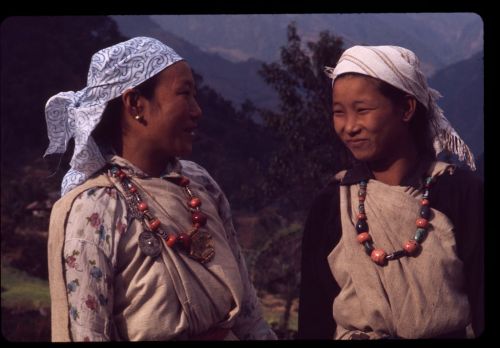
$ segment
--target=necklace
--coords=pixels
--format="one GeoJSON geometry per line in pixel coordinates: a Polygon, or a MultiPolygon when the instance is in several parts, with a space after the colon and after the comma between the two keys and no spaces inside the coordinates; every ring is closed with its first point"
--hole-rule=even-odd
{"type": "Polygon", "coordinates": [[[167,233],[162,227],[161,221],[150,212],[148,204],[143,200],[136,184],[132,180],[118,165],[112,165],[110,172],[113,177],[117,178],[120,185],[124,190],[128,206],[133,217],[140,221],[144,229],[140,234],[138,240],[139,247],[145,255],[155,258],[161,253],[161,242],[157,236],[164,240],[167,246],[171,248],[181,249],[190,257],[201,263],[209,262],[213,258],[215,254],[212,238],[209,232],[202,229],[207,224],[207,217],[201,210],[202,203],[200,198],[196,197],[189,186],[190,180],[186,177],[182,176],[167,178],[165,179],[171,182],[182,187],[187,199],[187,205],[188,209],[191,214],[192,227],[189,231],[176,234],[172,233],[167,233]]]}
{"type": "Polygon", "coordinates": [[[435,178],[430,176],[425,179],[424,192],[420,204],[420,209],[419,216],[416,221],[416,225],[417,229],[413,238],[403,244],[403,249],[387,254],[383,249],[375,248],[372,238],[369,233],[369,229],[364,204],[366,196],[367,181],[363,180],[359,182],[358,203],[359,201],[356,227],[357,235],[357,241],[364,246],[366,253],[371,257],[372,261],[381,266],[385,265],[387,261],[398,259],[404,256],[416,256],[421,249],[421,245],[427,234],[427,230],[429,226],[430,208],[430,204],[429,197],[431,185],[435,182],[435,178]]]}

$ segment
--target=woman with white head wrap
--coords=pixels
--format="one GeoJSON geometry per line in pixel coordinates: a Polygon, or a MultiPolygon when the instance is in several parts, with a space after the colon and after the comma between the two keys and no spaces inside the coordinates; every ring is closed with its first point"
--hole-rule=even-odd
{"type": "Polygon", "coordinates": [[[75,147],[70,169],[63,179],[60,198],[52,210],[49,230],[48,253],[51,302],[52,341],[66,341],[228,339],[276,339],[275,335],[262,317],[255,291],[249,279],[244,259],[237,242],[228,201],[218,185],[203,168],[192,162],[178,159],[191,152],[194,132],[202,113],[195,99],[195,84],[190,67],[178,54],[158,40],[146,37],[137,37],[99,51],[92,57],[86,88],[76,92],[62,92],[49,99],[46,106],[46,118],[50,145],[45,154],[64,153],[70,139],[74,139],[75,147]]]}
{"type": "Polygon", "coordinates": [[[395,46],[354,46],[343,53],[334,69],[327,67],[325,72],[332,78],[333,124],[335,131],[357,162],[353,167],[338,173],[313,204],[304,229],[302,256],[302,279],[299,314],[299,338],[365,339],[396,338],[457,338],[481,334],[484,327],[484,300],[483,183],[471,171],[435,160],[441,151],[454,154],[474,171],[475,167],[472,153],[449,123],[436,103],[439,93],[428,87],[417,58],[411,50],[395,46]]]}

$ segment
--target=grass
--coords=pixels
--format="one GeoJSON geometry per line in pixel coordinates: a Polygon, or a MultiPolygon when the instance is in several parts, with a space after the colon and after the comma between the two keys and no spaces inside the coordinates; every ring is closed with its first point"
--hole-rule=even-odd
{"type": "MultiPolygon", "coordinates": [[[[262,310],[264,319],[271,325],[274,323],[279,324],[282,320],[284,311],[285,301],[274,295],[268,294],[263,294],[261,298],[262,310]]],[[[291,310],[288,326],[289,330],[297,331],[298,327],[298,299],[295,299],[291,310]]]]}
{"type": "Polygon", "coordinates": [[[1,304],[2,308],[14,309],[18,311],[37,310],[50,307],[50,298],[48,281],[33,277],[24,272],[11,267],[2,263],[1,270],[1,285],[2,289],[1,298],[1,304]]]}

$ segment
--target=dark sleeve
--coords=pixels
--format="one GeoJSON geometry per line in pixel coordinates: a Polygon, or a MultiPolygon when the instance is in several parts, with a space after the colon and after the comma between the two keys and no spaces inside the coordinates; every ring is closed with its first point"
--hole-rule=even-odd
{"type": "Polygon", "coordinates": [[[339,188],[338,183],[329,185],[326,190],[315,199],[312,205],[304,227],[302,243],[301,276],[298,322],[298,339],[332,339],[336,326],[332,314],[333,299],[337,296],[340,290],[332,275],[326,258],[339,241],[341,233],[339,198],[339,188]]]}
{"type": "Polygon", "coordinates": [[[458,168],[453,175],[446,174],[439,178],[431,192],[431,203],[435,208],[443,213],[450,219],[454,226],[458,257],[462,260],[464,265],[465,285],[471,307],[472,325],[476,336],[480,335],[484,329],[484,233],[484,187],[482,179],[470,171],[458,168]]]}

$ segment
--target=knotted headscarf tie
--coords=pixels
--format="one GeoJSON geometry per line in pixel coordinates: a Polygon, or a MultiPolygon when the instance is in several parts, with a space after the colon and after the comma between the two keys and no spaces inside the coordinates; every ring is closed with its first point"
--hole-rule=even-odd
{"type": "Polygon", "coordinates": [[[101,120],[104,111],[109,101],[120,96],[126,90],[137,86],[174,63],[183,59],[171,48],[156,39],[145,37],[137,37],[98,51],[92,57],[87,79],[87,86],[79,91],[62,92],[50,98],[46,103],[45,112],[50,145],[43,156],[55,153],[64,153],[71,138],[75,141],[74,153],[70,163],[70,169],[64,176],[61,189],[61,196],[84,182],[87,178],[105,165],[105,160],[91,134],[101,120]]]}

